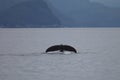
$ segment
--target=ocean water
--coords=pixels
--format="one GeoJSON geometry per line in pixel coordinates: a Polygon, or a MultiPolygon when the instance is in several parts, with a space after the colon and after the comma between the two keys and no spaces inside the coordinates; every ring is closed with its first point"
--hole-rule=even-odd
{"type": "Polygon", "coordinates": [[[9,29],[5,28],[7,29],[0,29],[0,80],[120,80],[120,28],[38,28],[40,29],[35,28],[31,28],[25,29],[27,28],[13,29],[9,29]],[[59,44],[65,44],[73,46],[78,52],[78,54],[48,54],[43,54],[47,48],[53,45],[57,45],[59,44]]]}

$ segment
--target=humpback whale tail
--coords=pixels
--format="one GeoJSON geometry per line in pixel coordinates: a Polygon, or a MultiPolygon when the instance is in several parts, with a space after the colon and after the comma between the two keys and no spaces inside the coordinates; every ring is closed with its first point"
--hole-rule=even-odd
{"type": "Polygon", "coordinates": [[[63,51],[68,51],[72,52],[77,53],[76,49],[71,46],[67,45],[55,45],[50,47],[46,50],[46,54],[48,52],[56,51],[65,52],[63,51]]]}

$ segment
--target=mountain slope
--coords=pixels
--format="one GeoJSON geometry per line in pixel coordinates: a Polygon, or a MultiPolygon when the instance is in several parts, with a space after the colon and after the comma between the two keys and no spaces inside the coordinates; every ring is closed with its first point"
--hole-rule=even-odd
{"type": "Polygon", "coordinates": [[[60,9],[57,9],[57,6],[54,6],[51,1],[47,0],[46,1],[49,7],[57,18],[59,18],[60,21],[62,25],[61,27],[68,27],[75,26],[75,24],[74,20],[71,20],[73,19],[69,17],[62,12],[58,10],[60,9]]]}
{"type": "Polygon", "coordinates": [[[0,17],[0,25],[2,25],[6,27],[30,27],[30,26],[35,27],[42,27],[54,25],[60,25],[60,22],[58,18],[53,14],[51,10],[48,6],[46,2],[42,0],[35,0],[33,1],[27,1],[13,6],[2,13],[0,17]]]}
{"type": "Polygon", "coordinates": [[[119,27],[120,25],[120,8],[115,8],[106,6],[100,3],[94,2],[89,1],[91,0],[73,0],[75,1],[71,0],[49,0],[59,11],[68,17],[69,17],[69,21],[70,23],[66,23],[67,25],[72,24],[74,24],[71,26],[82,27],[119,27]],[[71,24],[72,20],[74,20],[74,23],[72,23],[71,24]]]}
{"type": "Polygon", "coordinates": [[[70,15],[74,15],[72,17],[74,18],[79,26],[83,26],[98,27],[119,27],[120,25],[120,14],[119,16],[120,12],[120,9],[107,7],[101,4],[97,3],[91,3],[87,4],[87,6],[83,6],[81,5],[79,9],[79,10],[72,11],[74,12],[70,15]]]}
{"type": "Polygon", "coordinates": [[[30,0],[0,0],[0,12],[8,8],[12,7],[12,6],[25,1],[32,1],[30,0]]]}

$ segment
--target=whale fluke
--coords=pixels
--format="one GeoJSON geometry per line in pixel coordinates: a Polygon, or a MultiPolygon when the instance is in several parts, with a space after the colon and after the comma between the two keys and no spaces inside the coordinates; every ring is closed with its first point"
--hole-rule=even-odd
{"type": "Polygon", "coordinates": [[[63,51],[68,51],[72,52],[77,53],[76,49],[71,46],[67,45],[55,45],[50,47],[46,50],[46,54],[48,52],[56,51],[65,52],[63,51]]]}

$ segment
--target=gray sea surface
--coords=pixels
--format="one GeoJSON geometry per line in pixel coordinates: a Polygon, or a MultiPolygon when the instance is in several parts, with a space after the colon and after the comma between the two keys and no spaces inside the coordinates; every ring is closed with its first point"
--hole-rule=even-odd
{"type": "Polygon", "coordinates": [[[13,29],[9,29],[5,28],[7,29],[0,29],[0,80],[120,80],[120,28],[38,28],[31,28],[25,29],[27,28],[13,29]],[[75,53],[69,54],[57,54],[59,53],[51,54],[43,54],[47,48],[53,45],[57,45],[58,44],[67,44],[73,46],[78,52],[78,54],[73,54],[75,53]]]}

